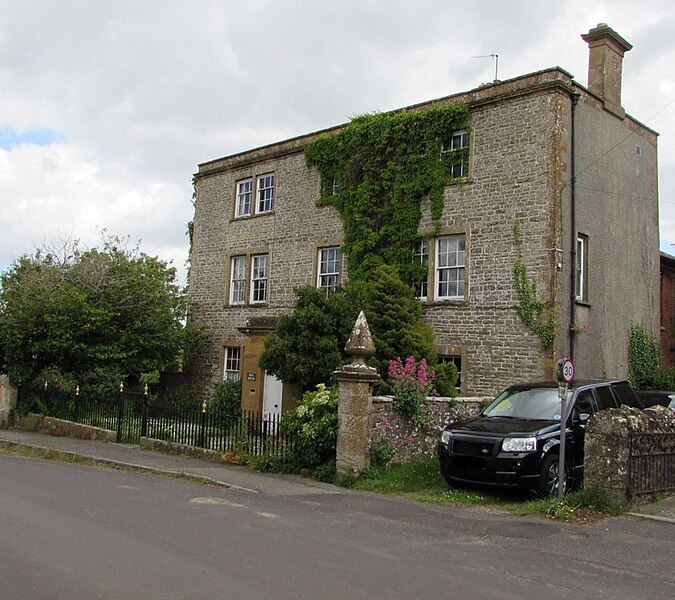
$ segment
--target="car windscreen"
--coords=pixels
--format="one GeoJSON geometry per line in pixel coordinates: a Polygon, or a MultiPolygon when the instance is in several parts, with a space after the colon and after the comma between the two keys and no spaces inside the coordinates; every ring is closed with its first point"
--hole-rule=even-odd
{"type": "Polygon", "coordinates": [[[561,404],[557,388],[510,388],[501,393],[483,412],[483,416],[555,421],[560,421],[561,404]]]}

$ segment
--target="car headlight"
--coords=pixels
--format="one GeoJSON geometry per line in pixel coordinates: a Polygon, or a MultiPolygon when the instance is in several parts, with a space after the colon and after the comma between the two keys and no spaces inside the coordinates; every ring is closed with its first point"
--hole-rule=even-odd
{"type": "Polygon", "coordinates": [[[451,435],[450,431],[446,430],[444,430],[441,435],[441,443],[445,444],[446,446],[449,442],[451,437],[451,435]]]}
{"type": "Polygon", "coordinates": [[[507,438],[502,441],[502,450],[506,452],[534,452],[537,448],[537,439],[533,437],[528,438],[507,438]]]}

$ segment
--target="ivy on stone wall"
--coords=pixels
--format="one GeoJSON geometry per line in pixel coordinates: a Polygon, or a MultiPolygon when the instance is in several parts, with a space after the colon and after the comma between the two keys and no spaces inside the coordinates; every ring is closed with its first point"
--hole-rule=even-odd
{"type": "Polygon", "coordinates": [[[432,218],[438,222],[442,214],[444,188],[453,181],[453,166],[467,161],[468,147],[444,152],[454,131],[465,129],[469,113],[466,105],[450,105],[427,110],[370,114],[357,117],[334,134],[322,136],[305,148],[307,163],[318,168],[321,176],[321,195],[317,204],[334,206],[340,212],[344,228],[343,248],[347,255],[350,278],[365,279],[381,264],[395,265],[405,281],[415,281],[424,276],[424,266],[412,262],[412,248],[420,238],[418,231],[421,215],[421,202],[429,198],[432,218]]]}
{"type": "Polygon", "coordinates": [[[513,268],[514,286],[518,302],[516,306],[516,312],[524,324],[539,337],[544,347],[548,348],[556,338],[556,327],[554,310],[550,302],[544,302],[539,299],[536,279],[530,279],[522,254],[522,241],[520,225],[517,221],[513,228],[514,243],[517,251],[517,257],[513,268]]]}
{"type": "Polygon", "coordinates": [[[637,323],[632,323],[629,331],[628,348],[628,379],[635,389],[658,389],[665,383],[664,389],[672,389],[667,387],[669,383],[667,375],[662,371],[661,364],[662,359],[660,342],[657,338],[651,335],[643,324],[637,323]]]}

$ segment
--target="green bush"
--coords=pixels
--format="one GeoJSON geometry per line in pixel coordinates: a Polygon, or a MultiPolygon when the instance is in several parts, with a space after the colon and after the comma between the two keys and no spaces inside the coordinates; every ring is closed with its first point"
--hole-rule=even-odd
{"type": "Polygon", "coordinates": [[[338,422],[337,417],[338,396],[336,387],[329,388],[322,384],[318,384],[316,392],[305,392],[299,405],[294,409],[285,413],[282,417],[280,425],[282,433],[291,440],[297,462],[303,468],[314,468],[334,460],[336,447],[338,422]]]}
{"type": "Polygon", "coordinates": [[[658,389],[669,384],[673,380],[672,373],[664,373],[661,368],[661,350],[659,341],[654,336],[650,335],[644,326],[640,324],[632,324],[629,332],[628,353],[628,378],[632,386],[637,389],[658,389]]]}
{"type": "Polygon", "coordinates": [[[251,455],[247,457],[247,462],[251,467],[260,472],[277,473],[298,473],[300,470],[300,466],[292,452],[285,452],[280,455],[274,452],[266,452],[260,455],[251,455]]]}
{"type": "Polygon", "coordinates": [[[306,391],[314,390],[317,384],[330,382],[335,370],[348,361],[345,356],[344,348],[355,322],[362,303],[359,299],[358,286],[350,285],[328,294],[324,291],[309,286],[296,289],[297,301],[293,312],[279,318],[275,330],[266,337],[264,350],[259,360],[260,367],[287,383],[297,383],[306,391]]]}
{"type": "Polygon", "coordinates": [[[336,480],[336,459],[332,459],[316,467],[312,472],[312,478],[318,481],[329,483],[334,483],[336,480]]]}
{"type": "Polygon", "coordinates": [[[224,380],[216,383],[214,386],[207,404],[208,411],[230,416],[241,416],[241,381],[229,380],[224,380]]]}
{"type": "Polygon", "coordinates": [[[457,387],[458,372],[455,364],[451,362],[434,364],[431,369],[435,374],[434,384],[437,396],[442,397],[449,397],[454,398],[457,394],[457,387]]]}
{"type": "Polygon", "coordinates": [[[193,389],[189,386],[184,384],[178,386],[171,390],[161,394],[159,401],[160,404],[175,404],[173,405],[189,408],[194,408],[199,406],[197,398],[193,389]]]}
{"type": "MultiPolygon", "coordinates": [[[[423,305],[415,298],[412,286],[403,282],[394,266],[383,265],[374,270],[373,277],[367,284],[367,298],[364,310],[372,336],[376,351],[367,361],[369,365],[376,368],[385,382],[391,358],[412,356],[419,360],[424,359],[430,364],[435,362],[433,330],[423,319],[423,305]]],[[[386,393],[384,386],[376,384],[373,389],[375,394],[386,393]]]]}
{"type": "Polygon", "coordinates": [[[390,439],[385,437],[379,437],[372,441],[370,451],[370,462],[373,467],[386,467],[397,456],[397,450],[393,445],[390,439]]]}

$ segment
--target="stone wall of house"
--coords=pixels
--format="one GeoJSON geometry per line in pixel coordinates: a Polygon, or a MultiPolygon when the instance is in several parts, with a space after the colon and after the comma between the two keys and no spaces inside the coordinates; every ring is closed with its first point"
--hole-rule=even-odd
{"type": "Polygon", "coordinates": [[[641,323],[654,336],[659,336],[659,250],[657,154],[657,135],[630,118],[621,119],[604,109],[602,101],[590,95],[582,94],[575,110],[575,152],[576,174],[575,201],[575,224],[577,231],[570,234],[568,226],[562,237],[564,243],[577,233],[587,236],[587,298],[574,304],[574,322],[585,332],[574,340],[574,358],[577,378],[599,377],[603,372],[612,378],[626,378],[628,373],[627,346],[631,323],[641,323]],[[626,281],[633,281],[630,302],[623,302],[626,281]],[[621,264],[620,270],[612,267],[621,264]]]}
{"type": "MultiPolygon", "coordinates": [[[[675,412],[662,406],[653,406],[642,411],[627,407],[605,410],[595,414],[589,421],[585,438],[585,479],[584,486],[586,490],[599,493],[611,501],[619,504],[640,501],[642,496],[631,487],[630,467],[632,438],[634,434],[647,433],[662,433],[664,436],[656,436],[654,442],[658,447],[643,449],[644,453],[662,457],[663,464],[671,466],[663,470],[662,477],[655,483],[662,488],[665,481],[670,481],[670,489],[661,489],[662,492],[675,491],[675,481],[673,470],[675,459],[675,412]]],[[[652,495],[652,491],[646,491],[647,498],[652,495]]]]}
{"type": "MultiPolygon", "coordinates": [[[[467,102],[471,108],[469,127],[471,135],[469,177],[445,188],[445,206],[438,230],[432,220],[428,203],[423,205],[420,233],[465,234],[467,243],[465,300],[455,302],[426,302],[424,316],[434,329],[439,353],[462,356],[462,394],[492,395],[515,380],[550,378],[553,368],[552,348],[545,350],[537,337],[516,316],[512,274],[517,254],[512,230],[516,221],[521,225],[523,257],[531,277],[536,280],[542,298],[557,302],[556,291],[569,277],[556,274],[555,267],[560,191],[568,151],[560,141],[566,134],[561,125],[569,109],[571,77],[555,69],[443,99],[438,103],[467,102]]],[[[245,345],[248,339],[240,330],[249,318],[278,316],[293,309],[295,299],[293,288],[316,282],[316,256],[318,247],[340,244],[343,224],[333,207],[316,207],[320,183],[317,171],[307,166],[302,148],[318,134],[314,134],[200,165],[197,182],[194,242],[192,251],[190,293],[195,306],[190,319],[207,326],[208,340],[191,362],[195,384],[205,393],[222,375],[223,348],[228,345],[245,345]],[[230,257],[262,252],[270,253],[269,300],[263,305],[228,306],[230,257]],[[272,213],[234,220],[236,184],[241,179],[271,172],[275,173],[275,208],[272,213]]],[[[430,252],[429,285],[433,288],[434,258],[430,252]]],[[[420,111],[432,103],[411,108],[420,111]]]]}
{"type": "Polygon", "coordinates": [[[275,148],[243,156],[234,157],[200,169],[202,175],[197,184],[194,245],[192,250],[190,294],[195,306],[191,313],[191,322],[206,325],[209,338],[189,360],[193,383],[200,394],[208,394],[212,386],[223,375],[223,350],[225,346],[240,346],[245,354],[245,346],[252,342],[241,330],[252,320],[277,316],[291,311],[295,303],[294,288],[314,283],[317,248],[338,245],[342,238],[342,225],[336,210],[316,207],[319,190],[319,173],[309,169],[305,163],[303,145],[297,142],[283,148],[283,153],[275,148]],[[263,305],[229,306],[230,264],[232,256],[247,255],[247,268],[250,269],[250,255],[266,252],[269,256],[268,299],[263,305]],[[275,174],[274,212],[234,220],[237,181],[271,172],[275,174]]]}
{"type": "Polygon", "coordinates": [[[371,458],[376,458],[379,448],[392,453],[392,462],[403,463],[415,459],[436,457],[436,449],[441,432],[446,425],[477,415],[481,410],[484,398],[429,398],[422,410],[422,424],[418,426],[403,418],[393,409],[393,397],[373,397],[372,404],[370,438],[371,458]]]}
{"type": "MultiPolygon", "coordinates": [[[[449,103],[466,103],[469,107],[470,158],[468,176],[446,187],[444,207],[439,224],[432,219],[428,202],[423,203],[419,231],[431,235],[429,289],[433,290],[433,236],[462,233],[466,239],[466,296],[460,301],[425,303],[425,318],[434,329],[438,354],[461,356],[463,395],[492,395],[516,380],[552,379],[556,358],[574,354],[579,377],[624,377],[628,325],[636,319],[656,328],[654,317],[658,312],[658,219],[655,134],[627,116],[624,120],[605,110],[601,101],[573,81],[570,75],[557,67],[408,108],[415,111],[449,103]],[[520,224],[523,260],[542,300],[553,303],[559,334],[553,347],[547,348],[517,317],[513,273],[517,252],[512,228],[520,224]],[[570,288],[577,231],[571,231],[571,175],[581,181],[575,191],[576,230],[588,237],[589,302],[574,303],[570,288]],[[617,303],[627,280],[640,282],[628,302],[617,303]],[[575,337],[570,330],[571,320],[587,329],[588,335],[575,337]],[[617,144],[632,133],[636,143],[617,144]],[[609,269],[619,258],[623,268],[609,269]],[[575,169],[572,173],[572,145],[575,151],[575,169]]],[[[315,133],[201,164],[197,176],[190,291],[194,305],[190,320],[206,325],[209,337],[190,361],[194,384],[204,395],[223,374],[223,348],[229,345],[244,346],[249,342],[242,331],[250,319],[275,317],[293,310],[296,286],[316,284],[317,248],[338,245],[343,237],[340,217],[332,207],[316,207],[320,183],[317,171],[305,164],[304,146],[327,131],[315,133]],[[258,253],[269,253],[269,295],[266,304],[229,306],[230,258],[258,253]],[[237,180],[268,173],[275,174],[275,208],[270,214],[234,219],[237,180]]]]}
{"type": "MultiPolygon", "coordinates": [[[[465,232],[467,242],[467,272],[468,292],[464,301],[448,303],[428,303],[424,316],[434,329],[438,346],[459,347],[463,356],[463,394],[491,395],[517,380],[549,379],[552,375],[552,354],[543,349],[540,340],[524,325],[513,309],[518,300],[512,282],[517,250],[514,240],[514,224],[520,225],[523,260],[543,299],[556,302],[555,256],[549,249],[555,247],[559,197],[556,185],[563,165],[556,140],[565,133],[561,130],[561,115],[570,98],[551,89],[545,94],[533,94],[473,108],[470,121],[472,153],[469,182],[465,185],[451,185],[446,188],[441,233],[465,232]]],[[[419,230],[433,232],[434,224],[426,209],[419,230]]]]}

